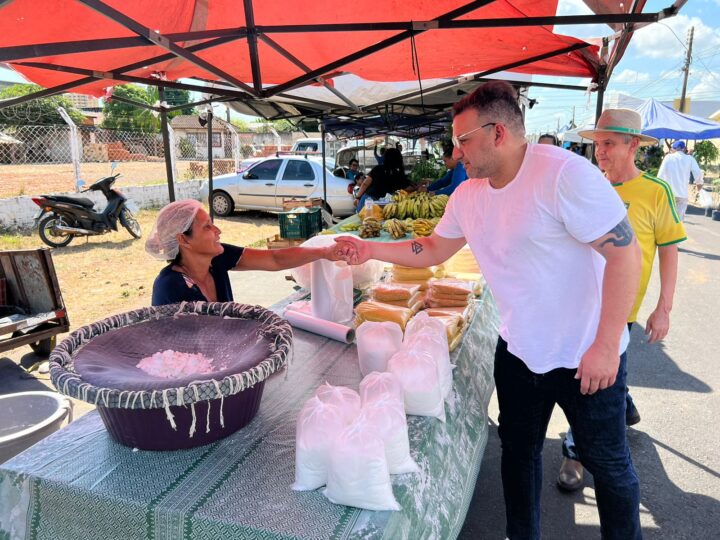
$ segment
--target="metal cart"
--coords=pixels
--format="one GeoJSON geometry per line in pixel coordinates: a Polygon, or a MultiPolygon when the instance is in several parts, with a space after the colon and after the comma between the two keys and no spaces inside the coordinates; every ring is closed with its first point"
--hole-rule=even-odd
{"type": "Polygon", "coordinates": [[[69,331],[69,322],[52,260],[51,253],[47,248],[34,250],[0,251],[0,353],[28,343],[37,354],[49,355],[56,343],[56,334],[69,331]]]}

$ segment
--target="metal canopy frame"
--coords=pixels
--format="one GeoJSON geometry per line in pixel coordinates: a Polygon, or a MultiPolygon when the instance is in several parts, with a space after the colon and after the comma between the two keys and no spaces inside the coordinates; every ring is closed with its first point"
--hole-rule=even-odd
{"type": "MultiPolygon", "coordinates": [[[[28,95],[0,102],[0,109],[27,101],[60,93],[102,79],[178,88],[196,91],[208,90],[183,83],[153,80],[124,74],[136,69],[179,57],[190,62],[228,84],[232,88],[213,91],[218,95],[241,99],[279,97],[289,90],[317,81],[329,87],[324,77],[345,65],[429,30],[514,27],[589,24],[626,24],[621,38],[626,46],[635,24],[643,25],[675,15],[687,0],[677,0],[673,5],[654,13],[632,13],[639,0],[634,0],[630,13],[620,14],[557,16],[543,17],[455,20],[459,17],[492,3],[495,0],[476,0],[429,21],[404,21],[369,23],[290,25],[255,25],[253,0],[243,0],[247,26],[241,27],[167,34],[163,35],[148,28],[100,0],[76,0],[136,34],[130,37],[73,41],[0,48],[0,62],[12,62],[34,68],[51,69],[84,75],[85,77],[28,95]],[[279,34],[313,32],[355,32],[398,30],[398,34],[312,70],[290,52],[279,46],[268,34],[279,34]],[[148,58],[130,65],[110,70],[100,70],[27,61],[32,58],[113,49],[145,46],[155,44],[169,53],[148,58]],[[247,38],[253,79],[251,86],[192,53],[238,40],[247,38]],[[261,68],[257,42],[259,38],[304,71],[302,75],[266,89],[262,89],[261,68]],[[178,46],[177,41],[208,40],[186,47],[178,46]]],[[[539,60],[566,53],[568,49],[526,59],[479,75],[523,66],[539,60]]],[[[618,61],[624,49],[614,48],[611,61],[618,61]]],[[[351,109],[356,107],[346,97],[338,95],[351,109]]],[[[574,50],[585,48],[578,44],[574,50]]]]}
{"type": "MultiPolygon", "coordinates": [[[[161,99],[161,107],[155,107],[118,97],[114,99],[160,112],[166,125],[168,112],[181,108],[221,101],[236,100],[266,118],[253,103],[258,100],[270,105],[279,114],[273,118],[293,118],[319,116],[324,129],[324,119],[332,115],[358,119],[374,116],[389,118],[396,114],[405,114],[419,106],[406,102],[420,95],[420,108],[429,128],[445,113],[445,108],[424,104],[421,97],[470,81],[482,81],[490,74],[520,67],[555,56],[586,49],[591,43],[580,43],[504,65],[467,77],[459,77],[427,89],[415,91],[364,107],[358,106],[327,82],[328,77],[336,76],[343,66],[430,30],[575,25],[604,23],[624,26],[609,57],[606,52],[608,40],[604,40],[604,54],[598,59],[585,54],[586,62],[596,69],[595,81],[599,91],[597,111],[601,110],[603,93],[613,69],[622,56],[635,28],[676,15],[687,0],[676,0],[673,5],[654,13],[634,13],[638,5],[643,6],[645,1],[634,0],[629,13],[539,17],[457,20],[457,18],[490,4],[495,0],[475,0],[428,21],[293,25],[255,25],[253,0],[243,0],[246,27],[162,34],[154,31],[100,0],[75,0],[136,34],[130,37],[85,40],[6,47],[0,48],[0,61],[34,68],[60,71],[83,76],[78,79],[20,97],[0,101],[0,109],[35,99],[55,95],[103,79],[211,93],[213,97],[177,107],[168,107],[161,99]],[[396,31],[400,33],[313,69],[272,39],[269,34],[321,32],[363,32],[367,31],[396,31]],[[87,52],[138,47],[156,45],[168,52],[110,70],[37,62],[31,59],[87,52]],[[194,53],[242,39],[247,40],[252,77],[251,86],[194,53]],[[156,73],[151,78],[128,75],[131,71],[174,59],[182,58],[223,82],[211,81],[197,77],[192,78],[211,83],[211,87],[165,80],[164,73],[156,73]],[[301,70],[303,74],[279,84],[263,89],[258,40],[262,41],[301,70]],[[344,107],[286,93],[291,90],[314,82],[320,83],[343,102],[344,107]],[[300,115],[290,114],[271,98],[286,100],[300,115]],[[183,48],[177,42],[206,40],[183,48]]],[[[543,87],[586,90],[580,86],[533,83],[543,87]]],[[[168,175],[170,195],[173,200],[172,177],[168,175]]],[[[163,128],[163,136],[167,140],[167,129],[163,128]]],[[[7,2],[0,0],[0,8],[7,2]]]]}

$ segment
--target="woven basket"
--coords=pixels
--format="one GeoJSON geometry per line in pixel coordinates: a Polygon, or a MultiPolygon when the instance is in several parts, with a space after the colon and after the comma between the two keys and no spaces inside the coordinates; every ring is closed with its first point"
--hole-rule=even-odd
{"type": "Polygon", "coordinates": [[[285,366],[292,341],[292,329],[286,321],[262,307],[230,303],[195,302],[145,308],[111,317],[76,330],[57,347],[50,356],[51,381],[61,393],[96,405],[109,433],[121,444],[147,450],[168,450],[194,447],[209,443],[229,435],[249,423],[258,411],[265,379],[285,366]],[[212,374],[173,379],[159,379],[146,374],[134,366],[141,358],[168,349],[201,354],[225,362],[212,374]]]}

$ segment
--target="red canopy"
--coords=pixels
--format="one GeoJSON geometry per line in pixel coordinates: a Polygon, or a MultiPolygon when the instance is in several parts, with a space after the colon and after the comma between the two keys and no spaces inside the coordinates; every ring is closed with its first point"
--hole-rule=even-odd
{"type": "MultiPolygon", "coordinates": [[[[446,77],[501,69],[532,74],[595,77],[599,63],[598,48],[577,39],[552,33],[552,25],[539,26],[472,28],[435,28],[445,22],[503,18],[552,17],[556,15],[557,0],[488,0],[472,2],[465,0],[356,0],[339,4],[336,0],[290,1],[283,0],[245,1],[253,10],[247,14],[240,0],[107,0],[104,4],[97,0],[14,0],[0,8],[0,58],[30,80],[47,88],[92,76],[111,77],[101,74],[132,66],[125,74],[146,78],[159,71],[169,80],[194,77],[209,80],[234,79],[248,84],[277,85],[293,81],[284,88],[311,82],[301,80],[308,70],[317,70],[320,75],[343,70],[373,81],[396,81],[446,77]],[[195,51],[196,57],[165,56],[160,62],[148,60],[166,55],[173,46],[185,47],[224,40],[223,44],[195,51]],[[397,42],[349,59],[345,57],[396,36],[397,42]],[[219,31],[191,41],[174,40],[198,36],[173,36],[184,32],[219,31]],[[410,30],[398,28],[400,23],[439,21],[416,25],[410,30]],[[257,45],[257,66],[253,72],[253,53],[257,45]],[[27,62],[43,64],[43,68],[27,66],[27,62]],[[52,65],[72,72],[49,70],[52,65]],[[417,61],[414,66],[412,33],[417,61]],[[158,33],[143,35],[145,28],[158,33]],[[159,36],[169,37],[169,41],[158,40],[159,36]]],[[[102,95],[104,87],[128,82],[106,78],[72,89],[76,92],[102,95]]]]}

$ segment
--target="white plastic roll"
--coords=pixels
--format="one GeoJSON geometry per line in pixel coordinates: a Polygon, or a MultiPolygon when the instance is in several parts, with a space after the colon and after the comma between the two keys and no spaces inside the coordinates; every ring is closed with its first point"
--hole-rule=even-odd
{"type": "Polygon", "coordinates": [[[284,317],[292,326],[345,343],[352,343],[355,337],[355,330],[344,325],[315,317],[309,314],[294,310],[289,309],[285,311],[284,317]]]}

